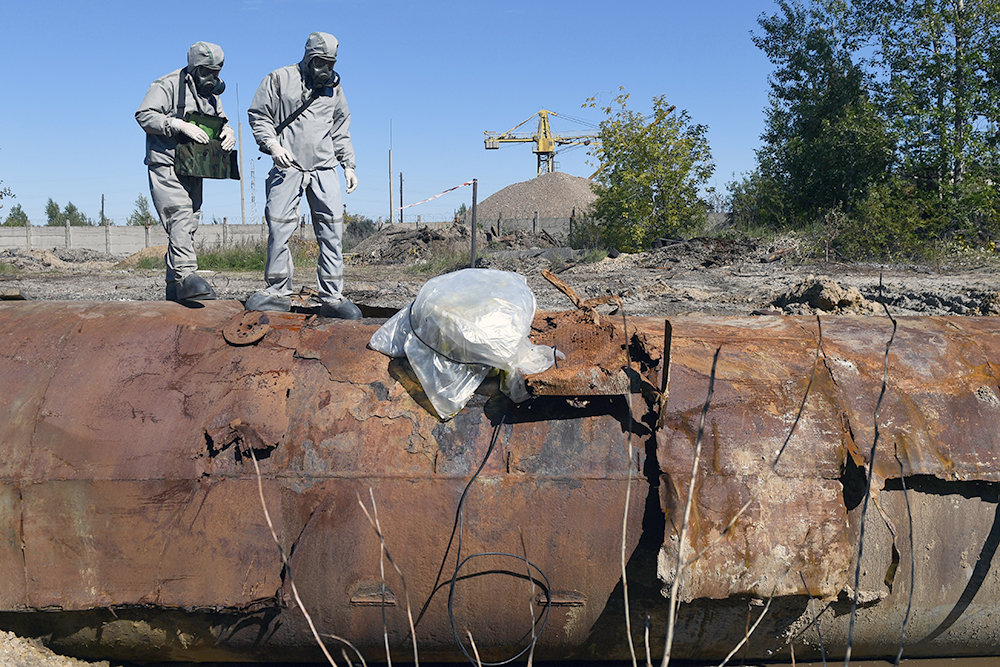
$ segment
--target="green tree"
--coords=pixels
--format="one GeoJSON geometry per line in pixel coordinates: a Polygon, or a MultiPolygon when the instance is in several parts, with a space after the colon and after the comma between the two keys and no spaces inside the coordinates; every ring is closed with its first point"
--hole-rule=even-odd
{"type": "Polygon", "coordinates": [[[47,220],[46,224],[49,226],[60,226],[64,224],[63,214],[58,204],[51,198],[49,198],[45,206],[45,212],[47,220]]]}
{"type": "MultiPolygon", "coordinates": [[[[593,183],[596,198],[591,212],[600,222],[605,243],[626,251],[635,251],[647,248],[654,239],[692,227],[705,219],[708,208],[700,193],[714,171],[714,164],[706,135],[707,126],[693,123],[687,112],[673,113],[674,109],[663,96],[654,97],[652,114],[647,116],[628,108],[629,94],[622,87],[613,102],[599,109],[606,115],[599,128],[600,141],[590,152],[603,167],[593,183]]],[[[597,102],[591,97],[585,105],[596,108],[597,102]]]]}
{"type": "Polygon", "coordinates": [[[72,226],[90,226],[95,225],[93,221],[75,206],[72,202],[68,202],[64,208],[62,214],[63,223],[68,222],[72,226]]]}
{"type": "Polygon", "coordinates": [[[127,220],[127,225],[140,226],[149,226],[157,224],[158,220],[151,212],[149,202],[145,196],[140,193],[135,201],[133,210],[127,220]]]}
{"type": "Polygon", "coordinates": [[[859,26],[871,39],[877,56],[873,62],[887,116],[892,119],[900,151],[900,176],[915,186],[917,196],[935,195],[941,202],[942,233],[985,234],[996,233],[998,212],[994,183],[1000,179],[1000,129],[997,122],[1000,117],[1000,2],[995,0],[870,0],[855,2],[859,26]]]}
{"type": "Polygon", "coordinates": [[[753,35],[754,42],[776,67],[770,78],[770,102],[761,147],[757,152],[757,169],[732,189],[734,206],[742,218],[754,217],[756,223],[778,228],[797,227],[824,217],[824,213],[837,209],[849,215],[873,185],[885,179],[893,157],[893,139],[877,106],[870,98],[865,72],[852,56],[857,44],[844,3],[817,1],[807,8],[798,0],[778,0],[778,13],[759,17],[760,32],[753,35]]]}
{"type": "MultiPolygon", "coordinates": [[[[1,202],[6,197],[11,198],[14,196],[12,190],[8,187],[2,185],[2,181],[0,181],[0,202],[1,202]]],[[[0,203],[0,210],[4,206],[0,203]]]]}
{"type": "Polygon", "coordinates": [[[18,203],[11,208],[9,213],[3,223],[3,226],[12,226],[23,227],[29,225],[29,218],[18,203]]]}

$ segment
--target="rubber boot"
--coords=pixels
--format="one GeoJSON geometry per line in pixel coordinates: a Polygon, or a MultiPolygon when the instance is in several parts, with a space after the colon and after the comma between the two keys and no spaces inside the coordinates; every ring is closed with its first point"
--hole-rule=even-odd
{"type": "Polygon", "coordinates": [[[323,302],[319,311],[319,316],[327,318],[335,318],[351,320],[357,320],[362,318],[362,314],[360,309],[348,299],[344,298],[337,303],[323,302]]]}
{"type": "Polygon", "coordinates": [[[256,292],[249,297],[245,303],[245,309],[255,311],[274,311],[289,312],[291,306],[289,297],[269,294],[265,292],[256,292]]]}
{"type": "Polygon", "coordinates": [[[196,274],[188,274],[176,287],[176,301],[195,300],[212,300],[217,298],[216,294],[213,289],[204,278],[196,274]]]}

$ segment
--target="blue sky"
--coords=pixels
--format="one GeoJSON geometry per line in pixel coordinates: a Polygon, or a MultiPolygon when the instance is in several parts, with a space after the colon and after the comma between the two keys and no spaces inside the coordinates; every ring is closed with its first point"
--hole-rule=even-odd
{"type": "MultiPolygon", "coordinates": [[[[622,85],[631,95],[631,107],[648,113],[653,96],[661,95],[705,125],[717,167],[713,185],[721,189],[735,176],[752,169],[766,106],[770,65],[749,38],[760,14],[774,11],[770,0],[572,2],[507,0],[500,2],[322,0],[152,3],[115,1],[7,4],[0,34],[0,83],[5,103],[0,106],[0,180],[16,194],[0,211],[4,218],[12,204],[20,204],[34,224],[45,224],[44,205],[50,196],[62,206],[70,201],[96,219],[103,193],[107,217],[124,224],[139,194],[148,195],[143,133],[132,116],[152,80],[185,64],[187,46],[198,40],[218,42],[226,52],[224,105],[230,118],[241,120],[247,219],[251,211],[250,170],[254,163],[257,215],[264,213],[264,180],[272,161],[259,153],[246,122],[246,108],[262,78],[273,69],[299,61],[309,32],[331,31],[341,41],[337,68],[352,112],[352,135],[358,162],[359,188],[345,199],[349,211],[375,218],[389,216],[388,154],[391,127],[396,205],[399,171],[404,175],[404,204],[417,201],[477,177],[480,201],[507,185],[535,177],[535,157],[528,144],[511,144],[494,151],[484,150],[483,130],[504,131],[543,108],[596,124],[601,114],[581,107],[589,96],[607,103],[622,85]]],[[[240,221],[240,189],[237,181],[205,181],[203,223],[226,216],[231,223],[240,221]]],[[[448,219],[462,203],[471,204],[471,188],[462,188],[432,202],[405,210],[405,221],[448,219]]],[[[587,177],[595,168],[584,147],[557,154],[558,170],[587,177]]],[[[588,126],[557,117],[551,122],[555,133],[573,134],[591,131],[588,126]]]]}

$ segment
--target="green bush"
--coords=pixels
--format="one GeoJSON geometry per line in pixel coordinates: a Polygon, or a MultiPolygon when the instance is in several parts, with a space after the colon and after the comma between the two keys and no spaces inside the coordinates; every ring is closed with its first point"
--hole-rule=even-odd
{"type": "Polygon", "coordinates": [[[574,222],[573,229],[567,240],[567,245],[575,249],[583,249],[608,248],[604,238],[604,229],[601,223],[592,219],[586,218],[574,222]]]}

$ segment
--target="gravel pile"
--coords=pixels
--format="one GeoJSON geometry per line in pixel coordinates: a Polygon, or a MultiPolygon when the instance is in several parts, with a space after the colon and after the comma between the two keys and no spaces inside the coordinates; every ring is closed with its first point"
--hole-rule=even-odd
{"type": "MultiPolygon", "coordinates": [[[[531,180],[512,184],[495,193],[477,204],[477,221],[496,221],[499,215],[504,219],[531,219],[537,211],[539,218],[569,218],[575,207],[578,215],[583,215],[596,197],[591,188],[591,180],[559,172],[552,172],[537,177],[531,180]]],[[[465,214],[465,218],[471,218],[471,212],[465,214]]]]}
{"type": "Polygon", "coordinates": [[[0,631],[0,666],[9,667],[108,667],[108,662],[91,663],[57,655],[43,646],[36,640],[19,638],[11,632],[0,631]]]}
{"type": "Polygon", "coordinates": [[[63,262],[72,263],[103,262],[111,263],[119,261],[120,256],[85,248],[54,248],[51,252],[63,262]]]}
{"type": "MultiPolygon", "coordinates": [[[[353,250],[350,264],[413,264],[427,261],[435,257],[448,257],[467,256],[471,250],[471,240],[468,228],[459,222],[447,227],[423,227],[415,228],[402,225],[387,226],[364,239],[353,250]]],[[[554,249],[559,245],[559,241],[543,230],[537,233],[521,230],[495,237],[489,230],[481,230],[477,240],[479,247],[478,252],[484,255],[500,252],[536,249],[554,249]]]]}

